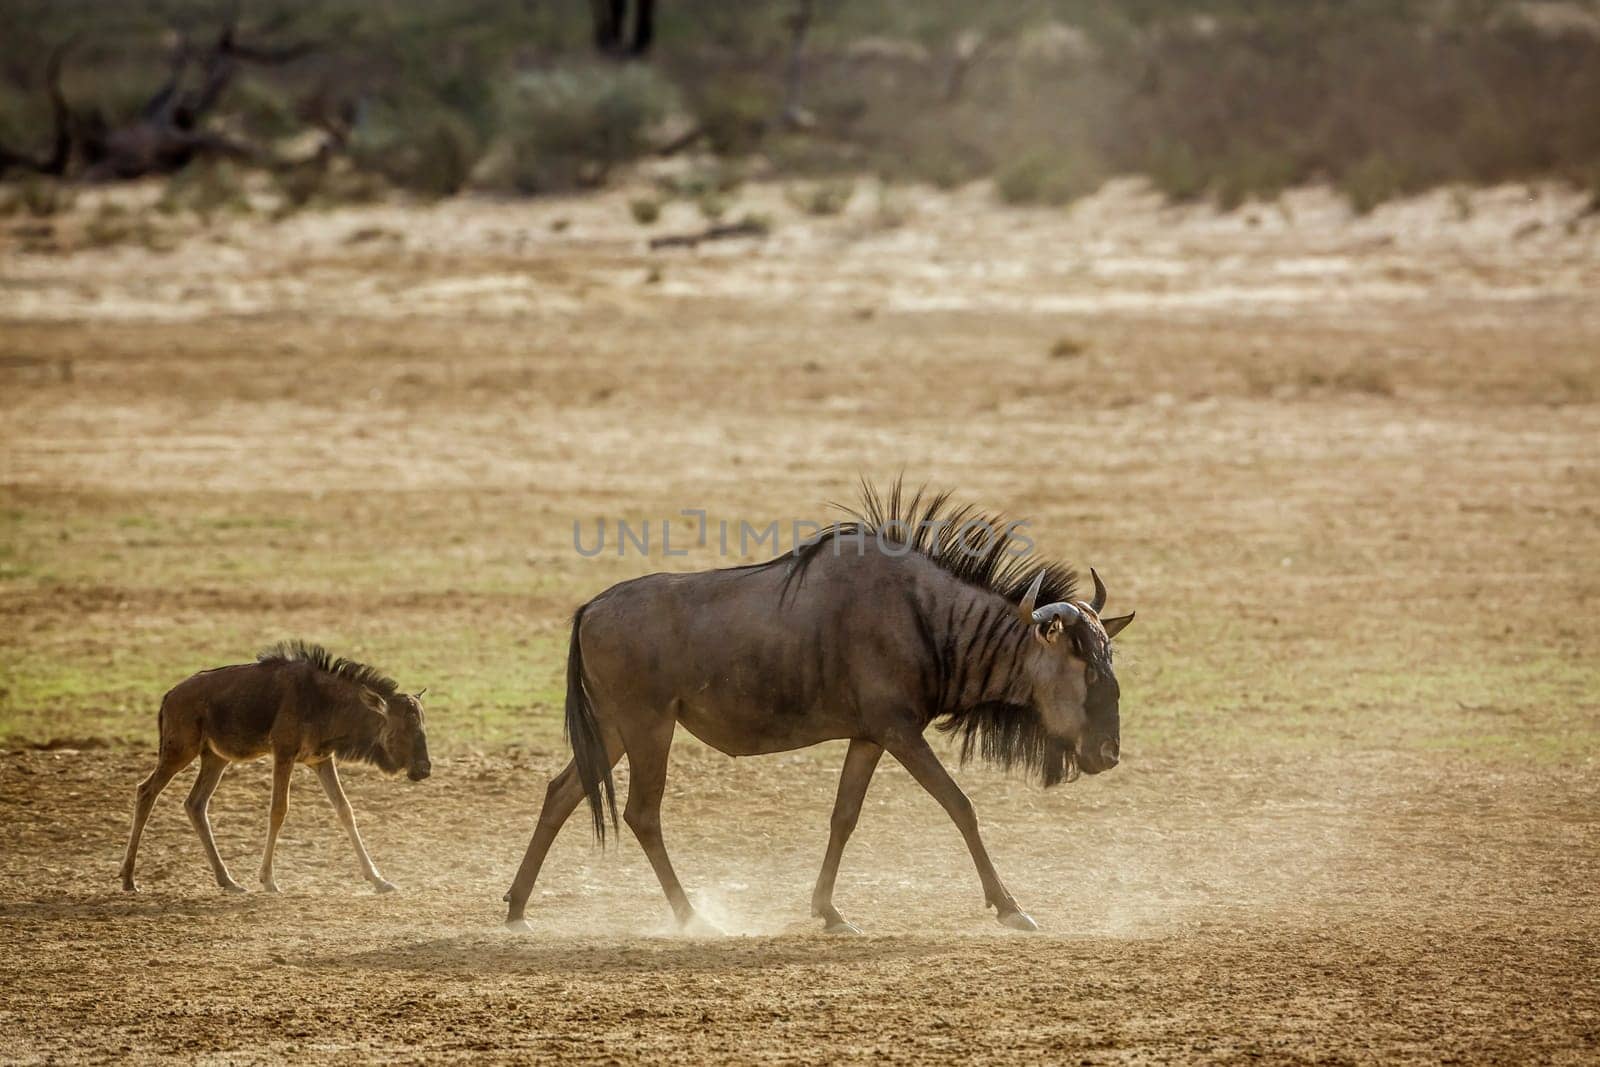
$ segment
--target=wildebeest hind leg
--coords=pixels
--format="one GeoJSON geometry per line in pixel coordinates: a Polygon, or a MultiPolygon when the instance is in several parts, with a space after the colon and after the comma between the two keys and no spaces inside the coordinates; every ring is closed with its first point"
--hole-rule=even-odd
{"type": "Polygon", "coordinates": [[[135,892],[134,872],[136,857],[143,831],[154,803],[175,775],[193,761],[198,750],[198,744],[176,743],[170,738],[163,736],[156,769],[136,788],[136,800],[129,840],[120,874],[124,891],[135,892]]]}
{"type": "Polygon", "coordinates": [[[242,893],[245,889],[232,879],[216,846],[208,814],[209,802],[230,761],[208,749],[203,755],[201,768],[185,804],[187,814],[200,839],[203,849],[212,868],[218,886],[229,892],[242,893]]]}
{"type": "MultiPolygon", "coordinates": [[[[575,762],[569,761],[568,765],[549,782],[537,825],[511,887],[502,899],[509,903],[506,925],[514,929],[527,928],[524,911],[548,850],[564,824],[585,795],[575,762]]],[[[608,746],[608,756],[613,766],[620,757],[620,748],[612,749],[608,746]]]]}
{"type": "Polygon", "coordinates": [[[825,933],[860,933],[859,929],[843,918],[833,905],[832,899],[839,863],[846,843],[856,824],[863,800],[884,748],[874,742],[863,739],[855,739],[850,742],[840,779],[834,808],[830,822],[830,836],[824,860],[813,895],[812,915],[825,920],[825,933]]]}
{"type": "Polygon", "coordinates": [[[1033,920],[1022,912],[1004,886],[995,870],[980,836],[975,811],[970,801],[942,765],[929,745],[920,735],[886,745],[889,751],[944,808],[962,833],[980,876],[988,905],[996,909],[999,922],[1014,929],[1032,931],[1038,929],[1033,920]]]}
{"type": "Polygon", "coordinates": [[[663,726],[653,726],[625,739],[629,761],[629,788],[624,817],[644,850],[671,905],[679,925],[684,928],[705,927],[705,923],[697,917],[675,873],[665,848],[660,825],[660,808],[664,789],[668,757],[675,720],[668,719],[663,726]]]}

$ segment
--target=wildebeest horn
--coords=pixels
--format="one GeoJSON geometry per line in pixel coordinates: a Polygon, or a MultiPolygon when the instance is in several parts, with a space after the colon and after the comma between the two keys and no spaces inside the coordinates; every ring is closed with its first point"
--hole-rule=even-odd
{"type": "Polygon", "coordinates": [[[1030,623],[1034,621],[1034,608],[1044,580],[1045,574],[1042,568],[1029,588],[1019,605],[1019,612],[1024,622],[1030,623]]]}
{"type": "Polygon", "coordinates": [[[1082,613],[1071,603],[1060,602],[1035,609],[1035,606],[1046,574],[1042,569],[1032,583],[1019,606],[1019,611],[1024,621],[1030,624],[1042,625],[1057,617],[1062,618],[1067,626],[1082,619],[1082,613]]]}
{"type": "Polygon", "coordinates": [[[1107,589],[1095,570],[1092,566],[1090,570],[1094,586],[1094,597],[1090,604],[1091,609],[1099,616],[1107,601],[1107,589]]]}
{"type": "Polygon", "coordinates": [[[1063,620],[1064,624],[1069,626],[1081,620],[1083,616],[1076,606],[1067,602],[1058,602],[1035,610],[1031,616],[1031,622],[1041,625],[1048,623],[1051,619],[1059,617],[1063,620]]]}

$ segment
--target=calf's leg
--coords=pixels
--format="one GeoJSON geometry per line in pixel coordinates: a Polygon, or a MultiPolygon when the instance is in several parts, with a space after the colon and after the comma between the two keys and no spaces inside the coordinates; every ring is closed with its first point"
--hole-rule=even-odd
{"type": "Polygon", "coordinates": [[[889,751],[944,808],[963,835],[981,879],[988,906],[996,908],[999,923],[1015,929],[1029,931],[1037,930],[1037,924],[1021,910],[1004,886],[989,857],[980,835],[975,811],[969,799],[947,772],[925,739],[918,735],[885,744],[889,751]]]}
{"type": "Polygon", "coordinates": [[[201,769],[185,803],[186,812],[199,837],[219,887],[231,893],[243,893],[245,889],[232,879],[215,843],[208,815],[209,801],[231,761],[208,749],[203,753],[201,769]]]}
{"type": "Polygon", "coordinates": [[[376,868],[365,848],[354,819],[353,811],[343,790],[337,772],[335,760],[331,757],[315,766],[318,777],[341,824],[344,828],[353,846],[363,875],[380,894],[394,891],[395,886],[382,877],[376,868]]]}
{"type": "Polygon", "coordinates": [[[855,739],[850,742],[838,787],[835,805],[830,822],[830,836],[824,860],[813,895],[812,915],[825,920],[825,933],[860,933],[859,929],[843,918],[833,905],[832,899],[839,863],[846,843],[856,824],[867,789],[884,748],[876,743],[863,739],[855,739]]]}
{"type": "Polygon", "coordinates": [[[258,880],[267,892],[279,892],[273,874],[274,853],[277,838],[287,812],[290,780],[294,765],[293,755],[278,753],[274,757],[272,798],[269,816],[269,827],[258,880]]]}
{"type": "Polygon", "coordinates": [[[186,744],[174,744],[169,738],[162,738],[156,769],[137,786],[135,806],[129,840],[120,873],[123,891],[136,892],[134,873],[136,857],[144,828],[155,801],[176,774],[194,760],[196,747],[186,744]]]}

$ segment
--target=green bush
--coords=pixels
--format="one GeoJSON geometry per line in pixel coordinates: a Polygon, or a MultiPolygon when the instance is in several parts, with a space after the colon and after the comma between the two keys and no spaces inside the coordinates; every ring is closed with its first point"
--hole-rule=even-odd
{"type": "Polygon", "coordinates": [[[529,194],[598,186],[613,167],[646,153],[649,130],[669,112],[674,98],[673,88],[647,66],[632,65],[564,69],[518,76],[503,94],[500,107],[500,126],[508,151],[507,171],[503,179],[512,189],[529,194]]]}
{"type": "Polygon", "coordinates": [[[697,160],[683,173],[663,176],[657,179],[656,184],[663,197],[670,199],[697,200],[708,195],[725,195],[734,193],[745,182],[745,169],[735,161],[714,158],[697,160]]]}
{"type": "Polygon", "coordinates": [[[747,71],[700,73],[689,84],[687,107],[705,136],[706,144],[713,152],[724,155],[743,155],[763,147],[779,105],[778,93],[770,78],[750,75],[747,71]]]}
{"type": "Polygon", "coordinates": [[[629,210],[634,220],[641,225],[652,225],[660,219],[661,205],[659,201],[653,198],[640,197],[629,200],[629,210]]]}
{"type": "Polygon", "coordinates": [[[1410,191],[1403,168],[1392,159],[1379,155],[1373,155],[1346,169],[1338,178],[1338,187],[1357,214],[1366,214],[1382,203],[1410,191]]]}
{"type": "Polygon", "coordinates": [[[76,199],[74,191],[67,184],[50,178],[29,176],[18,185],[15,204],[35,218],[47,218],[71,209],[76,199]]]}
{"type": "Polygon", "coordinates": [[[786,199],[799,210],[809,215],[822,217],[839,215],[845,210],[854,194],[855,188],[853,181],[842,179],[819,182],[802,187],[789,187],[785,192],[786,199]]]}
{"type": "MultiPolygon", "coordinates": [[[[787,3],[697,4],[692,16],[664,20],[647,63],[601,63],[594,58],[587,4],[441,4],[427,0],[282,5],[273,0],[253,20],[264,44],[306,37],[320,47],[291,65],[243,64],[204,126],[267,147],[309,128],[307,113],[360,115],[349,146],[359,172],[426,195],[448,195],[474,178],[494,188],[534,192],[590,186],[669,135],[659,119],[687,114],[702,135],[694,144],[728,160],[759,153],[781,177],[820,181],[862,172],[949,187],[992,176],[999,196],[1013,203],[1065,203],[1111,174],[1143,174],[1174,200],[1213,197],[1226,208],[1313,179],[1343,188],[1359,208],[1431,186],[1558,177],[1583,182],[1600,167],[1600,38],[1578,22],[1556,27],[1520,0],[1303,0],[1295,4],[1215,0],[1112,4],[1059,0],[1024,7],[959,0],[820,4],[807,43],[802,99],[817,125],[801,132],[781,124],[787,3]],[[957,41],[974,30],[990,36],[958,80],[951,62],[957,41]]],[[[170,68],[173,20],[186,25],[196,48],[207,38],[215,4],[169,0],[128,6],[114,40],[97,31],[81,37],[67,58],[63,83],[80,130],[115,129],[133,121],[170,68]]],[[[0,145],[31,156],[48,152],[52,123],[43,62],[57,44],[97,25],[91,5],[30,0],[0,37],[0,145]]],[[[318,190],[329,170],[285,202],[306,203],[341,195],[318,190]]]]}
{"type": "Polygon", "coordinates": [[[1013,204],[1032,204],[1063,205],[1094,192],[1101,183],[1101,177],[1095,167],[1082,154],[1043,150],[1031,152],[1002,165],[996,174],[996,191],[1003,201],[1013,204]]]}
{"type": "Polygon", "coordinates": [[[169,215],[184,211],[190,212],[208,225],[216,215],[225,212],[245,215],[251,209],[237,170],[232,164],[219,161],[199,161],[170,176],[156,207],[157,212],[169,215]]]}
{"type": "Polygon", "coordinates": [[[242,79],[232,89],[229,99],[230,108],[238,118],[240,126],[254,138],[268,140],[292,136],[303,127],[289,95],[276,87],[249,79],[242,79]]]}
{"type": "Polygon", "coordinates": [[[427,196],[441,197],[457,193],[466,183],[483,152],[483,143],[469,121],[457,112],[433,102],[419,99],[404,104],[386,102],[375,106],[357,127],[350,144],[351,157],[358,167],[379,174],[395,186],[427,196]]]}
{"type": "Polygon", "coordinates": [[[349,204],[371,203],[380,200],[390,188],[380,175],[346,166],[309,163],[277,172],[274,176],[280,203],[273,213],[276,218],[288,217],[301,209],[349,204]]]}

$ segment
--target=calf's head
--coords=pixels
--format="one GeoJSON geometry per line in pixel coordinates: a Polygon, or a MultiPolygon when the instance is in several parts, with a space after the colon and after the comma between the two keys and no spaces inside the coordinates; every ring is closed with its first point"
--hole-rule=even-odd
{"type": "Polygon", "coordinates": [[[382,764],[391,773],[404,771],[411,781],[420,781],[430,776],[431,768],[424,726],[424,715],[421,700],[425,689],[413,695],[398,692],[386,699],[367,689],[363,694],[369,706],[382,715],[383,721],[379,730],[378,745],[384,757],[382,764]]]}
{"type": "Polygon", "coordinates": [[[1098,574],[1091,569],[1095,589],[1094,600],[1035,605],[1043,579],[1042,572],[1021,602],[1019,611],[1032,630],[1037,644],[1033,656],[1034,692],[1045,727],[1055,741],[1072,749],[1077,767],[1088,775],[1114,768],[1120,757],[1119,687],[1112,665],[1111,640],[1134,619],[1134,614],[1102,620],[1100,613],[1106,602],[1106,589],[1098,574]]]}

